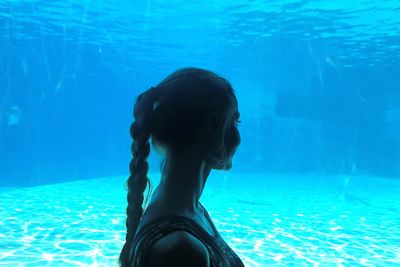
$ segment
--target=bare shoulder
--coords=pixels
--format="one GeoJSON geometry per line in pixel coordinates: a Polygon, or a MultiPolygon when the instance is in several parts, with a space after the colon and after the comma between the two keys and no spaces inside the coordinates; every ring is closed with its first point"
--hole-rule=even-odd
{"type": "Polygon", "coordinates": [[[205,245],[199,240],[196,237],[185,231],[176,231],[167,235],[160,239],[150,248],[148,256],[148,263],[146,267],[168,267],[172,266],[177,267],[185,267],[189,266],[194,267],[210,267],[209,258],[209,254],[205,245]]]}

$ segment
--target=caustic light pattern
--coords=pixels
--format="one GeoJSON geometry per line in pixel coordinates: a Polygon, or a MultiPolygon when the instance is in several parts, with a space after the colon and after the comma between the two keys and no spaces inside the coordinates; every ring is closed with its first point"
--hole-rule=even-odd
{"type": "MultiPolygon", "coordinates": [[[[400,201],[398,197],[400,190],[400,181],[369,177],[335,177],[323,178],[258,176],[253,174],[245,177],[248,182],[243,183],[243,175],[232,176],[216,174],[211,176],[201,199],[222,236],[243,260],[246,266],[400,266],[400,201]]],[[[4,189],[1,193],[0,220],[0,266],[117,266],[117,261],[125,233],[125,206],[123,185],[125,177],[111,177],[99,179],[18,189],[4,189]]]]}

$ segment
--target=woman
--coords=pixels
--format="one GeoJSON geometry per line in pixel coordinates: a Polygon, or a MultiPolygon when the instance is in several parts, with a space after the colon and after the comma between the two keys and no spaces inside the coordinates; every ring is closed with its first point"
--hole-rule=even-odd
{"type": "Polygon", "coordinates": [[[134,108],[135,121],[131,127],[131,135],[134,141],[132,147],[133,158],[130,164],[131,173],[127,182],[128,186],[127,229],[126,241],[120,255],[120,265],[124,267],[230,267],[240,267],[244,266],[240,259],[220,236],[206,210],[199,201],[211,169],[228,170],[232,167],[232,158],[240,142],[240,137],[237,127],[239,116],[237,101],[230,83],[213,72],[197,68],[184,68],[174,72],[156,86],[139,95],[134,108]],[[147,176],[148,166],[147,158],[150,152],[149,137],[156,150],[164,155],[165,159],[160,183],[152,195],[149,204],[143,213],[143,194],[149,181],[147,176]]]}

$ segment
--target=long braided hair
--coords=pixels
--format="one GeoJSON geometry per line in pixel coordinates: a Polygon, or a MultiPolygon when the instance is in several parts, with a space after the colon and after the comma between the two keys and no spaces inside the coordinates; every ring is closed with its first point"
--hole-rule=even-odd
{"type": "Polygon", "coordinates": [[[204,114],[205,110],[218,110],[224,114],[228,102],[226,98],[229,93],[234,96],[233,89],[228,81],[213,72],[197,68],[184,68],[174,72],[162,81],[156,87],[152,87],[138,96],[134,108],[134,116],[135,120],[130,127],[130,134],[133,140],[131,151],[133,157],[129,165],[130,173],[127,182],[128,193],[127,198],[128,205],[126,211],[127,216],[126,223],[127,230],[125,243],[120,254],[119,261],[121,267],[129,267],[131,245],[144,210],[142,206],[147,185],[149,185],[149,191],[146,198],[146,204],[151,191],[151,184],[147,175],[149,167],[147,160],[150,152],[150,145],[149,140],[152,135],[152,141],[157,140],[157,145],[163,145],[167,148],[173,148],[183,147],[189,144],[198,129],[197,127],[204,114]],[[171,127],[171,122],[177,123],[171,127]]]}
{"type": "Polygon", "coordinates": [[[131,150],[133,157],[129,165],[130,173],[127,182],[128,191],[127,198],[128,205],[126,211],[127,215],[126,224],[127,230],[126,237],[126,241],[121,252],[119,260],[122,267],[129,266],[129,256],[130,248],[134,235],[143,212],[142,204],[144,199],[144,192],[148,184],[150,189],[147,196],[146,201],[147,202],[151,189],[151,184],[147,174],[149,167],[147,159],[150,153],[150,146],[149,141],[151,133],[151,125],[152,121],[151,117],[153,110],[153,104],[157,96],[157,91],[153,86],[151,89],[139,95],[136,101],[134,109],[134,116],[135,120],[131,125],[130,130],[130,134],[133,140],[131,150]]]}

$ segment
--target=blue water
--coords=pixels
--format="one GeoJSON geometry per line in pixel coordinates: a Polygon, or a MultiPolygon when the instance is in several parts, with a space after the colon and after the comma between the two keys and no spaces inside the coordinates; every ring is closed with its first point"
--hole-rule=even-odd
{"type": "MultiPolygon", "coordinates": [[[[28,1],[2,0],[0,7],[0,266],[116,266],[125,233],[126,192],[123,185],[128,173],[131,140],[129,134],[133,104],[137,94],[154,85],[177,68],[195,66],[211,69],[225,77],[232,83],[237,95],[242,122],[239,127],[242,140],[233,161],[233,169],[227,172],[212,171],[201,199],[221,234],[248,266],[400,266],[400,199],[400,4],[396,1],[357,0],[317,1],[294,0],[278,1],[156,1],[28,1]]],[[[153,185],[158,183],[160,158],[153,149],[150,160],[153,185]]]]}

